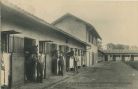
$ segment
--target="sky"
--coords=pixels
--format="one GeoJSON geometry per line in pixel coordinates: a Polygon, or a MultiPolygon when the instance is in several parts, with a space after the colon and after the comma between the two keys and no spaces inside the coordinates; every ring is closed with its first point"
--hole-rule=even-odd
{"type": "Polygon", "coordinates": [[[16,5],[42,19],[43,19],[49,23],[51,23],[63,15],[67,13],[70,13],[80,18],[81,18],[94,26],[102,38],[103,45],[104,44],[110,43],[130,45],[134,45],[138,46],[138,1],[119,1],[113,0],[115,1],[107,0],[109,1],[97,0],[99,1],[93,0],[6,0],[16,5]]]}

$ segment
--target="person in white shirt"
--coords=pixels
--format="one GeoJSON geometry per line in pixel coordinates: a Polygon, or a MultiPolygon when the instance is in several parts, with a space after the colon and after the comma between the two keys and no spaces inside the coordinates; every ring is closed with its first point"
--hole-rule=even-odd
{"type": "Polygon", "coordinates": [[[74,71],[78,73],[78,64],[79,60],[78,57],[77,52],[75,52],[74,59],[74,71]]]}
{"type": "Polygon", "coordinates": [[[42,83],[43,81],[43,70],[45,61],[44,63],[44,60],[45,56],[41,51],[39,55],[38,54],[37,67],[37,82],[38,82],[42,83]]]}

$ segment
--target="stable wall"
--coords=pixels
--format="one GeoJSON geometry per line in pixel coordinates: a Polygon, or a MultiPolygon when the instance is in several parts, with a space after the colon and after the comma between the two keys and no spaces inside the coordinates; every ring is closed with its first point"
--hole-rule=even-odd
{"type": "MultiPolygon", "coordinates": [[[[30,38],[35,39],[37,44],[39,45],[39,41],[45,40],[49,40],[54,41],[51,43],[54,43],[62,45],[68,45],[69,47],[78,48],[82,49],[85,48],[84,45],[81,44],[72,39],[69,39],[69,40],[68,44],[66,42],[66,37],[56,32],[51,29],[49,29],[53,31],[46,30],[48,29],[44,28],[46,29],[39,29],[31,27],[25,26],[20,25],[20,24],[8,22],[7,21],[3,21],[2,26],[2,31],[14,30],[18,32],[20,32],[20,34],[15,34],[14,36],[20,37],[22,38],[26,37],[30,38]]],[[[14,54],[12,58],[13,58],[13,64],[12,69],[13,85],[18,85],[16,84],[23,83],[24,81],[24,56],[22,52],[22,55],[18,54],[14,54]]],[[[52,63],[51,62],[52,59],[51,54],[47,54],[46,56],[47,60],[46,58],[47,64],[46,63],[47,67],[47,70],[46,68],[47,74],[45,75],[49,76],[52,75],[51,66],[52,63]]]]}
{"type": "Polygon", "coordinates": [[[87,66],[92,66],[97,63],[98,59],[98,50],[97,46],[96,46],[92,44],[91,43],[91,47],[87,47],[87,49],[88,49],[86,53],[87,59],[87,66]]]}

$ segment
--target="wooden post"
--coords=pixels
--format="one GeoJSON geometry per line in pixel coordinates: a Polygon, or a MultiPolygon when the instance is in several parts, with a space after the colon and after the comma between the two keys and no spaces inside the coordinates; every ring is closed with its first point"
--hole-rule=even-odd
{"type": "Polygon", "coordinates": [[[125,61],[125,55],[122,55],[122,61],[125,61]]]}
{"type": "Polygon", "coordinates": [[[131,59],[130,57],[131,61],[134,61],[134,55],[131,55],[131,59]]]}
{"type": "Polygon", "coordinates": [[[45,65],[44,69],[45,67],[44,72],[44,79],[46,79],[46,60],[47,54],[45,52],[45,63],[44,67],[45,65]]]}
{"type": "Polygon", "coordinates": [[[116,61],[116,55],[113,55],[113,61],[116,61]]]}
{"type": "Polygon", "coordinates": [[[12,48],[13,46],[10,58],[10,69],[9,82],[9,88],[11,89],[12,85],[12,63],[14,50],[14,36],[13,34],[13,38],[12,42],[13,40],[12,44],[12,48]]]}
{"type": "Polygon", "coordinates": [[[2,60],[1,56],[2,58],[1,53],[1,2],[0,5],[0,89],[1,89],[1,58],[2,60]]]}

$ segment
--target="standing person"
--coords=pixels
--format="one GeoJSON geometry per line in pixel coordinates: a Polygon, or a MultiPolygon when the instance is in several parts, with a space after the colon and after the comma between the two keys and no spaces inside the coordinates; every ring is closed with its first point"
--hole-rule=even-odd
{"type": "Polygon", "coordinates": [[[38,82],[42,83],[43,81],[43,74],[44,62],[44,58],[45,58],[43,54],[42,53],[41,51],[39,55],[38,54],[37,67],[37,82],[38,82]]]}
{"type": "Polygon", "coordinates": [[[32,79],[30,80],[35,81],[36,81],[36,69],[37,63],[36,63],[38,59],[38,45],[35,44],[35,42],[33,42],[31,48],[30,53],[31,57],[31,61],[30,65],[31,69],[30,72],[31,70],[31,77],[32,79]]]}
{"type": "Polygon", "coordinates": [[[70,56],[71,52],[67,52],[66,55],[66,70],[68,73],[69,69],[70,58],[71,54],[70,56]]]}
{"type": "Polygon", "coordinates": [[[74,71],[78,73],[78,66],[79,58],[78,60],[77,51],[74,56],[74,71]]]}
{"type": "Polygon", "coordinates": [[[31,79],[30,74],[30,70],[31,72],[30,65],[30,57],[31,59],[30,54],[27,50],[25,53],[25,70],[26,80],[29,81],[31,80],[30,77],[31,79]]]}
{"type": "Polygon", "coordinates": [[[58,51],[56,50],[54,50],[52,54],[52,73],[57,75],[58,74],[57,71],[57,67],[58,63],[57,65],[58,61],[58,51]]]}
{"type": "Polygon", "coordinates": [[[36,63],[38,59],[38,55],[36,54],[31,54],[32,58],[31,56],[31,64],[30,62],[31,70],[32,75],[31,73],[32,79],[32,81],[35,81],[36,79],[36,75],[35,77],[36,71],[36,66],[37,64],[36,63]]]}
{"type": "Polygon", "coordinates": [[[58,72],[59,70],[58,74],[60,75],[60,73],[63,77],[64,65],[64,61],[62,52],[59,57],[58,66],[58,72]]]}
{"type": "Polygon", "coordinates": [[[75,71],[74,70],[74,52],[75,51],[71,50],[70,55],[70,61],[69,59],[70,63],[69,64],[71,65],[69,66],[71,70],[75,71]]]}
{"type": "Polygon", "coordinates": [[[33,82],[34,80],[35,82],[35,73],[36,61],[37,59],[35,54],[30,54],[30,56],[27,62],[27,80],[29,80],[33,82]]]}

